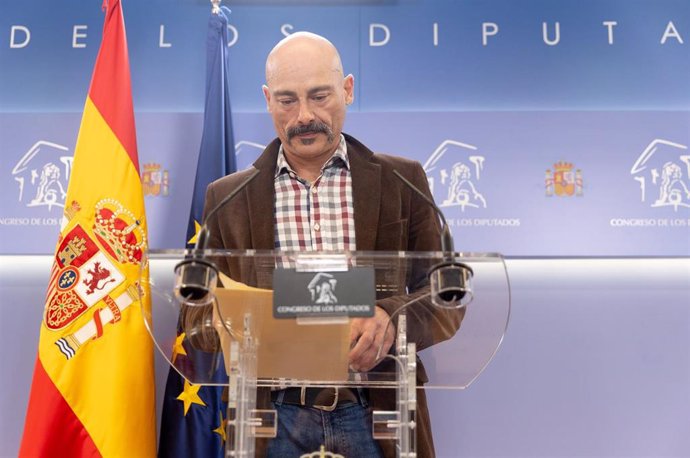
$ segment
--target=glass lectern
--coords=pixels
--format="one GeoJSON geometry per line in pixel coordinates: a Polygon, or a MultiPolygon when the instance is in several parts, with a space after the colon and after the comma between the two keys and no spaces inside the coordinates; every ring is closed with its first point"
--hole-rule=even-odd
{"type": "Polygon", "coordinates": [[[208,250],[202,253],[204,262],[213,262],[220,272],[204,299],[189,300],[180,291],[180,279],[175,277],[178,262],[202,254],[180,251],[149,252],[150,288],[152,308],[145,322],[161,354],[184,379],[193,384],[224,386],[227,391],[228,409],[226,457],[254,457],[256,439],[276,436],[277,414],[262,398],[261,393],[288,387],[341,387],[388,390],[395,402],[383,408],[375,406],[372,429],[375,439],[394,441],[397,457],[416,457],[416,435],[417,389],[464,389],[474,382],[495,355],[506,331],[510,309],[510,287],[503,258],[498,254],[453,253],[453,259],[468,268],[467,288],[453,306],[439,301],[429,279],[429,272],[449,259],[439,252],[327,252],[228,251],[208,250]],[[387,310],[396,338],[392,347],[379,349],[376,367],[366,372],[355,372],[347,362],[351,346],[349,321],[372,312],[375,304],[387,310]]]}

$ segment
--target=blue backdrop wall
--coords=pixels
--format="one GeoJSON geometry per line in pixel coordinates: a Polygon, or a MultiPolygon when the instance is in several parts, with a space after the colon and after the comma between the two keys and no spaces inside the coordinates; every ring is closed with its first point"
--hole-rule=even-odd
{"type": "MultiPolygon", "coordinates": [[[[223,3],[232,9],[230,34],[231,86],[238,164],[246,168],[275,134],[260,91],[265,55],[286,32],[307,29],[327,36],[340,48],[346,70],[356,77],[356,99],[349,112],[345,129],[378,151],[415,158],[425,166],[436,199],[452,224],[458,250],[497,251],[512,256],[506,261],[512,284],[512,315],[504,345],[476,385],[464,392],[428,391],[438,456],[540,456],[690,456],[690,193],[690,0],[239,0],[223,3]],[[622,256],[626,259],[560,259],[570,256],[622,256]],[[548,256],[537,260],[519,256],[548,256]]],[[[0,5],[0,237],[0,345],[5,351],[0,388],[0,456],[16,456],[22,428],[49,271],[82,110],[100,38],[103,17],[100,0],[1,0],[0,5]]],[[[123,0],[129,43],[140,158],[152,248],[183,247],[202,126],[206,26],[210,8],[207,0],[123,0]]],[[[167,368],[160,357],[157,363],[160,398],[167,368]]]]}
{"type": "MultiPolygon", "coordinates": [[[[239,164],[247,167],[274,134],[260,89],[265,55],[284,34],[305,29],[325,35],[340,48],[346,70],[356,77],[356,99],[344,127],[375,150],[411,157],[425,165],[437,202],[444,208],[462,251],[498,251],[511,255],[681,255],[690,253],[690,66],[690,4],[687,0],[449,1],[438,0],[304,1],[232,1],[230,36],[231,87],[239,164]]],[[[49,253],[53,251],[80,115],[100,37],[102,18],[99,1],[25,2],[10,0],[0,4],[0,190],[5,197],[0,214],[0,253],[49,253]],[[52,176],[48,190],[40,178],[52,176]]],[[[146,199],[152,248],[182,246],[201,130],[203,102],[205,32],[210,6],[206,1],[157,1],[125,2],[142,175],[148,186],[146,199]]]]}

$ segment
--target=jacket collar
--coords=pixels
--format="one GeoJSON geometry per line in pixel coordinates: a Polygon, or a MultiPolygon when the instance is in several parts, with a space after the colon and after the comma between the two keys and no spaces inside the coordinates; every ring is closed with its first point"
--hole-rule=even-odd
{"type": "Polygon", "coordinates": [[[355,225],[356,246],[358,251],[374,251],[378,225],[381,200],[381,166],[373,161],[373,152],[353,137],[345,135],[348,148],[351,170],[355,225]]]}

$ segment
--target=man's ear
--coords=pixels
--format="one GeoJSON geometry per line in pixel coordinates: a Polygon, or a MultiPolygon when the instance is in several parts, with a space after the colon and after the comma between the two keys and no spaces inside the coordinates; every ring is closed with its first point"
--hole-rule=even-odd
{"type": "Polygon", "coordinates": [[[344,79],[343,85],[345,93],[345,101],[347,105],[353,104],[354,98],[354,77],[352,74],[348,74],[344,79]]]}
{"type": "Polygon", "coordinates": [[[263,94],[267,104],[267,111],[271,113],[270,100],[271,96],[270,91],[267,85],[263,85],[262,88],[263,94]]]}

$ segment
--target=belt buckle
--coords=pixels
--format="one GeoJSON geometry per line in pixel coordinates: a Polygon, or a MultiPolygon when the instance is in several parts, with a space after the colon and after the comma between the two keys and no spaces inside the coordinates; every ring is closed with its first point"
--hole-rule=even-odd
{"type": "MultiPolygon", "coordinates": [[[[313,405],[312,407],[325,411],[330,412],[335,410],[338,404],[339,398],[339,391],[337,387],[331,387],[334,391],[334,402],[330,405],[313,405]]],[[[306,405],[306,387],[302,385],[300,393],[300,402],[302,405],[306,405]]]]}

